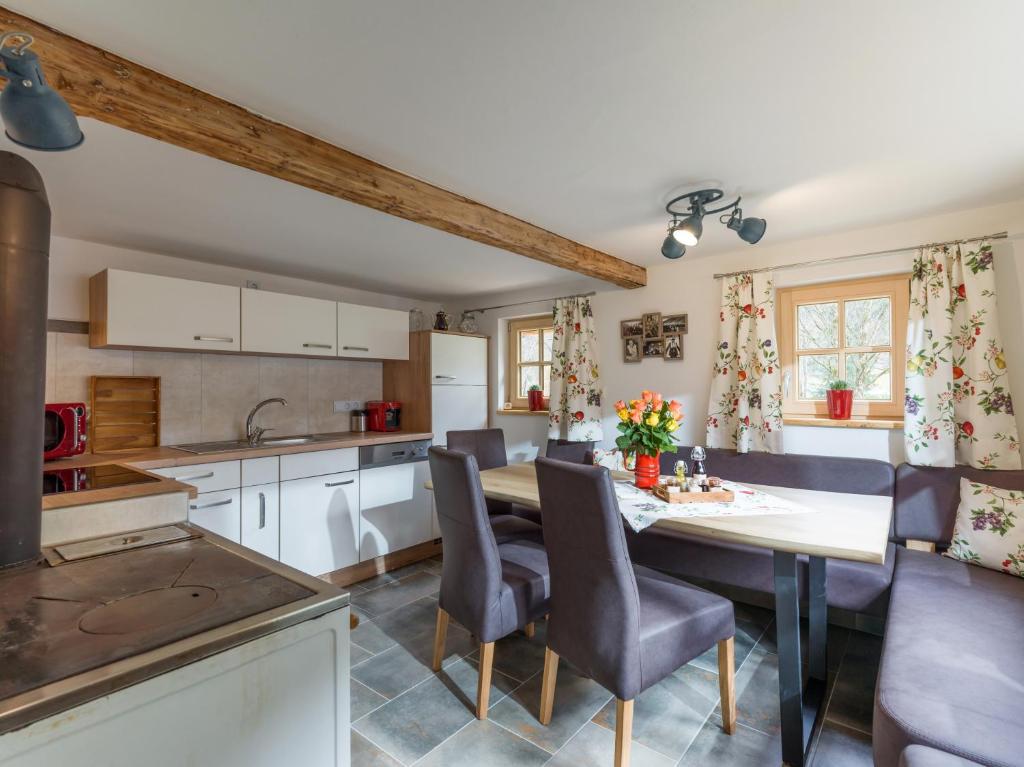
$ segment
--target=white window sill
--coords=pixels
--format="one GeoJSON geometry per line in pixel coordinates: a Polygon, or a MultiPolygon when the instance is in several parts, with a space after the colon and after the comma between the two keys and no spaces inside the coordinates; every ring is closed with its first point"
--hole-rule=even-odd
{"type": "Polygon", "coordinates": [[[843,420],[831,419],[826,416],[802,415],[792,415],[783,417],[783,426],[798,426],[844,428],[902,430],[905,425],[902,417],[855,417],[843,420]]]}

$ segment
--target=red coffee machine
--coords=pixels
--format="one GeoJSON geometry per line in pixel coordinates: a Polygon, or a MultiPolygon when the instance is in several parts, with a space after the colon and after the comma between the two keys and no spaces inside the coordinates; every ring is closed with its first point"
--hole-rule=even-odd
{"type": "Polygon", "coordinates": [[[400,430],[401,408],[401,403],[397,401],[368,401],[366,405],[367,419],[367,427],[369,431],[388,432],[400,430]]]}

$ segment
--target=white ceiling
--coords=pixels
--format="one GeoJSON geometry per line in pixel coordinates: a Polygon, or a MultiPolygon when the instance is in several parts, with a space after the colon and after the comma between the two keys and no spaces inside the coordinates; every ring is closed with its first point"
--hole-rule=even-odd
{"type": "MultiPolygon", "coordinates": [[[[659,264],[666,198],[699,182],[715,181],[744,196],[744,211],[768,219],[767,243],[1024,197],[1024,92],[1018,81],[1024,66],[1024,4],[1014,0],[868,0],[856,3],[785,0],[680,1],[561,0],[557,3],[444,0],[397,2],[236,0],[164,2],[155,0],[6,0],[8,6],[167,74],[384,163],[620,257],[643,264],[659,264]]],[[[70,201],[56,212],[58,233],[222,260],[324,279],[365,278],[367,287],[430,296],[479,294],[569,279],[567,273],[429,230],[91,123],[82,150],[44,163],[53,196],[70,201]],[[95,170],[87,179],[71,163],[95,170]]],[[[738,246],[736,236],[713,224],[690,258],[738,246]]]]}

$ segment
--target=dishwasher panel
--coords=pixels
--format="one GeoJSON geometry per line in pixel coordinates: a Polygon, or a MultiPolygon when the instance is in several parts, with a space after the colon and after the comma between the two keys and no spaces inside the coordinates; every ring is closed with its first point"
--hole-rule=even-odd
{"type": "Polygon", "coordinates": [[[360,447],[360,561],[364,561],[429,541],[434,538],[432,519],[432,494],[424,486],[430,475],[426,452],[430,445],[430,440],[360,447]]]}

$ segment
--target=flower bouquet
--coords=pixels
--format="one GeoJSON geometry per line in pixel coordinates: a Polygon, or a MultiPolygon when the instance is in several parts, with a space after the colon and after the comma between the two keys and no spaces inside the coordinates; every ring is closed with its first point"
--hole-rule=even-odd
{"type": "Polygon", "coordinates": [[[661,452],[675,452],[674,434],[683,419],[681,404],[674,400],[665,403],[661,394],[645,390],[641,394],[641,398],[630,400],[628,404],[621,400],[614,404],[620,421],[617,428],[622,434],[616,438],[616,445],[625,453],[632,453],[636,457],[634,470],[636,487],[649,488],[656,484],[660,473],[659,458],[661,452]]]}

